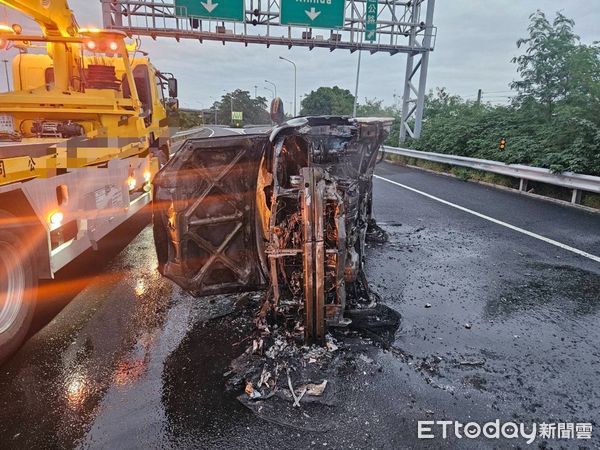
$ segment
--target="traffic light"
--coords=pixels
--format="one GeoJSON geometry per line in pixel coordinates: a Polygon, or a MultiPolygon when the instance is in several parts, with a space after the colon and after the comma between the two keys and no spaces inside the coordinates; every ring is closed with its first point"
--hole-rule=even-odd
{"type": "Polygon", "coordinates": [[[499,143],[499,150],[502,151],[505,149],[506,143],[506,139],[503,137],[501,137],[499,143]]]}

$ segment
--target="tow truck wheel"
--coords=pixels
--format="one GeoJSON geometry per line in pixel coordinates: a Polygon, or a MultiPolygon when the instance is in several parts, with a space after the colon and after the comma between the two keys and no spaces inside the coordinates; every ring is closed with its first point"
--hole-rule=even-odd
{"type": "MultiPolygon", "coordinates": [[[[26,336],[34,313],[37,282],[33,258],[25,251],[26,247],[19,235],[11,230],[0,230],[0,364],[21,345],[26,336]]],[[[0,214],[0,219],[7,216],[0,214]]]]}

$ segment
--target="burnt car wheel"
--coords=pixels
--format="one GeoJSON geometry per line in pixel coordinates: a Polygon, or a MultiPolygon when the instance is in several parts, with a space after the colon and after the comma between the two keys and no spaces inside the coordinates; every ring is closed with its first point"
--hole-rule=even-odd
{"type": "Polygon", "coordinates": [[[153,234],[158,264],[158,271],[162,274],[164,274],[164,267],[168,260],[168,237],[163,220],[164,211],[157,208],[153,212],[153,234]]]}

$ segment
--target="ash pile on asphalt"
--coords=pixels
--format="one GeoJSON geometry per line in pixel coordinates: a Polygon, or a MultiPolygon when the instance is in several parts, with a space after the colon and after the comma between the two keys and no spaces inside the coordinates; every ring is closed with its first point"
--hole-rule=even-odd
{"type": "Polygon", "coordinates": [[[376,352],[378,347],[389,348],[400,323],[400,315],[386,306],[379,304],[372,308],[350,311],[348,315],[353,321],[347,328],[333,329],[327,334],[325,346],[303,345],[303,328],[299,325],[291,330],[276,323],[267,324],[257,318],[255,331],[248,339],[249,344],[245,352],[231,362],[230,371],[225,374],[227,378],[226,387],[245,406],[261,418],[270,422],[300,430],[324,432],[335,426],[336,415],[333,411],[337,405],[343,405],[346,398],[358,387],[357,377],[366,375],[366,366],[373,366],[373,359],[367,356],[376,352]]]}

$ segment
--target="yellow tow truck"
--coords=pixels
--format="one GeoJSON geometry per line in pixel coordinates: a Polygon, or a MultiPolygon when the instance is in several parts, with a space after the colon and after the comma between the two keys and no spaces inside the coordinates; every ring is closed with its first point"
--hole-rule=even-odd
{"type": "Polygon", "coordinates": [[[0,361],[13,352],[21,343],[27,333],[36,304],[38,279],[52,279],[56,272],[90,248],[95,248],[99,240],[151,201],[151,179],[169,156],[168,111],[177,109],[177,81],[173,75],[159,72],[134,44],[128,44],[125,34],[112,30],[81,29],[65,0],[0,0],[0,5],[6,5],[32,18],[41,28],[42,35],[25,34],[20,24],[0,24],[0,51],[14,49],[19,53],[12,59],[13,91],[0,94],[0,361]]]}

